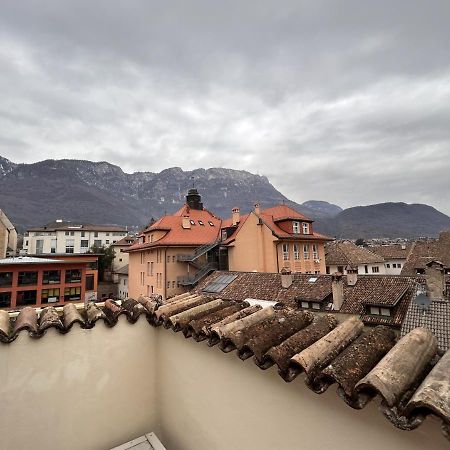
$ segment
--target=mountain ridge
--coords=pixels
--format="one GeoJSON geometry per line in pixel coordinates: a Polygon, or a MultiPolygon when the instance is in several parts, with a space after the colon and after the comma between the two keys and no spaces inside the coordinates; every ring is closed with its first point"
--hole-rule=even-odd
{"type": "Polygon", "coordinates": [[[179,167],[170,167],[159,172],[141,171],[126,173],[118,166],[105,161],[95,162],[86,160],[66,159],[59,160],[49,159],[29,164],[12,162],[0,156],[0,208],[5,210],[20,231],[33,226],[39,226],[59,218],[76,221],[114,224],[135,227],[146,225],[150,220],[175,211],[184,203],[186,193],[194,181],[207,208],[220,217],[225,218],[230,217],[232,207],[239,206],[243,214],[252,209],[255,202],[259,202],[263,208],[284,203],[315,220],[315,230],[339,238],[405,237],[436,236],[444,229],[450,229],[450,218],[429,205],[388,202],[364,206],[357,206],[345,209],[321,200],[310,200],[300,204],[291,201],[274,187],[266,176],[252,174],[248,171],[223,168],[200,168],[185,172],[179,167]]]}

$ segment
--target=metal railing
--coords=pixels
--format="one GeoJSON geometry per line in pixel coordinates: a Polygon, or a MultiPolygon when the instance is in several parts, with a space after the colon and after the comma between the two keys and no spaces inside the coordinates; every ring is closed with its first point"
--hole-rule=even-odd
{"type": "Polygon", "coordinates": [[[205,245],[200,246],[194,250],[194,252],[190,254],[178,254],[177,257],[177,261],[181,261],[188,262],[196,260],[198,258],[214,248],[219,245],[220,241],[219,242],[218,240],[211,243],[203,244],[205,245]]]}
{"type": "Polygon", "coordinates": [[[212,271],[217,270],[218,266],[216,262],[212,262],[205,265],[193,275],[181,276],[177,277],[177,282],[181,285],[186,286],[190,286],[195,284],[212,271]]]}

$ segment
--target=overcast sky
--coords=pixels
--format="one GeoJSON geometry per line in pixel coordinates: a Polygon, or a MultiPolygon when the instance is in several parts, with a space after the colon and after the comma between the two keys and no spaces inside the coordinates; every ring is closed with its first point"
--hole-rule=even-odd
{"type": "Polygon", "coordinates": [[[105,160],[121,166],[125,171],[157,171],[178,165],[184,169],[218,167],[242,169],[268,176],[275,187],[297,203],[312,199],[326,200],[344,207],[388,201],[428,203],[450,215],[450,1],[380,1],[281,1],[246,1],[55,0],[17,1],[2,0],[0,18],[0,155],[17,162],[32,162],[49,158],[105,160]]]}

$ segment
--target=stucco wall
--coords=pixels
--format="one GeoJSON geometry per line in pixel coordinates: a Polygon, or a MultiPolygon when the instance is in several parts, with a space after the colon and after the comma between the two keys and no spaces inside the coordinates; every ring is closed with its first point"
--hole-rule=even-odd
{"type": "Polygon", "coordinates": [[[157,405],[155,401],[155,381],[156,331],[143,318],[133,325],[126,323],[125,317],[120,317],[120,323],[113,328],[108,328],[101,321],[91,330],[82,330],[76,325],[66,336],[50,329],[42,339],[32,339],[22,332],[16,341],[10,344],[0,344],[0,449],[5,450],[31,450],[70,449],[96,450],[110,448],[153,430],[157,431],[156,422],[157,405]]]}
{"type": "Polygon", "coordinates": [[[338,397],[333,386],[324,394],[318,395],[307,389],[301,379],[286,384],[277,374],[273,368],[263,372],[249,360],[243,362],[237,358],[235,352],[224,354],[218,348],[209,349],[205,343],[197,343],[178,334],[160,330],[165,336],[159,336],[159,360],[157,377],[160,382],[157,392],[161,423],[160,438],[167,449],[200,450],[287,450],[306,449],[310,450],[349,449],[380,450],[448,449],[448,443],[442,435],[438,421],[429,418],[418,430],[408,432],[397,430],[382,415],[373,402],[361,411],[356,411],[345,405],[338,397]]]}
{"type": "Polygon", "coordinates": [[[241,362],[234,352],[227,354],[162,328],[153,329],[143,317],[135,325],[129,325],[122,316],[118,325],[110,329],[100,322],[91,331],[75,328],[65,336],[51,330],[41,339],[32,339],[22,333],[14,343],[0,345],[0,449],[5,450],[77,449],[96,450],[107,449],[154,430],[168,450],[230,450],[352,449],[377,450],[382,449],[411,450],[428,448],[433,450],[448,449],[448,443],[442,435],[437,420],[429,419],[417,430],[410,432],[399,431],[386,421],[373,402],[360,412],[349,408],[337,396],[333,386],[324,395],[316,395],[305,387],[301,378],[289,384],[280,379],[273,368],[263,372],[249,360],[241,362]]]}

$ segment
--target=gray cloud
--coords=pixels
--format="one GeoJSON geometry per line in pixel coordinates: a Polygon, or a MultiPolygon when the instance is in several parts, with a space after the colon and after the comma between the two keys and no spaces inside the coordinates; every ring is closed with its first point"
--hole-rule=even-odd
{"type": "Polygon", "coordinates": [[[29,162],[47,158],[79,158],[111,161],[126,170],[159,170],[176,165],[185,169],[222,166],[266,174],[275,186],[294,200],[323,199],[347,206],[388,201],[426,202],[450,214],[448,173],[450,168],[450,52],[449,1],[382,1],[376,2],[294,1],[222,2],[200,1],[30,1],[3,1],[0,19],[0,154],[16,162],[29,162]]]}

